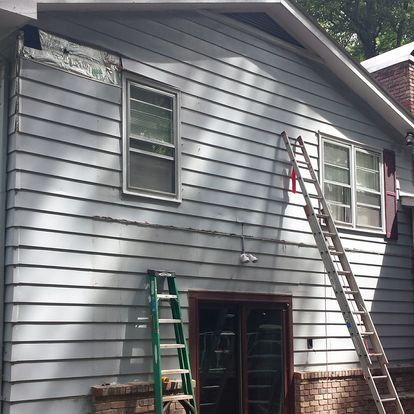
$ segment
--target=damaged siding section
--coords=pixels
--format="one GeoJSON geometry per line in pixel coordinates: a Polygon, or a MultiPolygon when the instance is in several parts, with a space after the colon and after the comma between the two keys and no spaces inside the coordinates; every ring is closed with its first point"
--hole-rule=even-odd
{"type": "Polygon", "coordinates": [[[121,81],[120,72],[120,58],[107,52],[89,47],[67,40],[31,26],[26,26],[19,43],[20,55],[27,59],[60,69],[95,80],[117,86],[119,86],[121,81]]]}

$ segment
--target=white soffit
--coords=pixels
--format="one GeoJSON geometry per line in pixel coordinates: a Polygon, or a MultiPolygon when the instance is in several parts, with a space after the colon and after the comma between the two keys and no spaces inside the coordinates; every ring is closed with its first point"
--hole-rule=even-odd
{"type": "Polygon", "coordinates": [[[400,47],[371,58],[361,62],[362,66],[371,73],[379,70],[393,65],[399,63],[407,61],[414,61],[414,42],[409,43],[400,47]]]}

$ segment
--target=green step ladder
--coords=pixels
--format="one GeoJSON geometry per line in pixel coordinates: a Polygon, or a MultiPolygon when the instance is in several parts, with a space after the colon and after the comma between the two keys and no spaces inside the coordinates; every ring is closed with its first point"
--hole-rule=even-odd
{"type": "Polygon", "coordinates": [[[190,366],[188,347],[185,339],[182,320],[182,316],[178,292],[175,279],[176,276],[174,272],[164,271],[149,270],[147,272],[149,296],[150,317],[152,328],[153,369],[154,381],[154,396],[155,414],[162,414],[168,412],[171,403],[178,402],[183,406],[187,414],[197,414],[197,408],[190,366]],[[163,394],[163,378],[171,376],[181,375],[182,385],[182,393],[165,396],[163,394]],[[162,351],[176,349],[177,353],[179,366],[175,369],[162,369],[162,351]],[[176,339],[175,343],[160,343],[160,325],[173,325],[176,339]],[[170,302],[171,318],[167,319],[160,318],[160,313],[159,302],[162,301],[170,302]],[[161,287],[167,281],[167,291],[162,290],[161,287]]]}

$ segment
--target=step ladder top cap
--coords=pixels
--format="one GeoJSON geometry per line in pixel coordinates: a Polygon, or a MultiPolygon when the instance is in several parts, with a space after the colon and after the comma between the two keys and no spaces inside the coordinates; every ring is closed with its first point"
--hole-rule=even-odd
{"type": "Polygon", "coordinates": [[[162,270],[158,270],[148,269],[147,272],[147,274],[151,276],[168,277],[175,277],[175,272],[168,271],[162,270]]]}

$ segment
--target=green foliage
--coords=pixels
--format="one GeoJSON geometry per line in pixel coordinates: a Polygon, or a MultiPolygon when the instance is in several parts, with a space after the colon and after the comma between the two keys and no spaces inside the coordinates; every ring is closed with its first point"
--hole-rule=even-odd
{"type": "Polygon", "coordinates": [[[320,25],[330,33],[353,57],[359,60],[366,59],[414,40],[414,0],[296,0],[312,16],[317,19],[320,25]]]}

